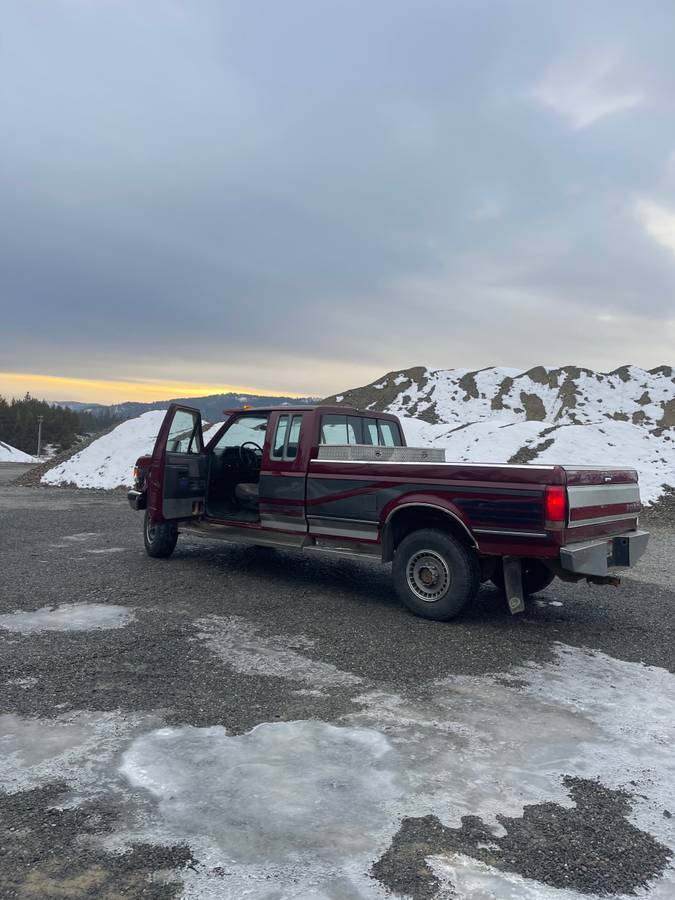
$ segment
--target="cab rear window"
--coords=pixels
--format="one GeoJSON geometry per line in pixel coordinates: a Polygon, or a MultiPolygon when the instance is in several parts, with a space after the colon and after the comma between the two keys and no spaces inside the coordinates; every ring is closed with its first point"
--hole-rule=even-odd
{"type": "Polygon", "coordinates": [[[373,417],[330,415],[323,415],[321,421],[320,444],[327,445],[363,444],[378,446],[402,446],[402,441],[398,424],[392,421],[373,417]]]}

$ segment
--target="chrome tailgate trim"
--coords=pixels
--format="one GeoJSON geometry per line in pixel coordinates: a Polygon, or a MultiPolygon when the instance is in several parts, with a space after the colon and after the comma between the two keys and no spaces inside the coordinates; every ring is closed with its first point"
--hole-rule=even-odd
{"type": "Polygon", "coordinates": [[[638,483],[620,484],[579,486],[568,486],[569,508],[573,509],[628,503],[641,502],[638,483]]]}

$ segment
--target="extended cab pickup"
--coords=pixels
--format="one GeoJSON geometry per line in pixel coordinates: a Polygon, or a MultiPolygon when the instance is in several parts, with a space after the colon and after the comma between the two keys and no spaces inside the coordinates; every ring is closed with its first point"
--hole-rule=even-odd
{"type": "Polygon", "coordinates": [[[331,405],[231,410],[205,446],[199,410],[174,404],[168,409],[151,456],[136,461],[134,486],[127,496],[133,509],[145,511],[144,542],[151,557],[170,557],[180,531],[236,542],[369,557],[392,563],[396,592],[411,611],[431,619],[449,620],[476,597],[481,581],[490,580],[504,590],[512,613],[524,609],[524,596],[546,588],[554,578],[617,584],[616,570],[634,565],[646,549],[648,533],[638,528],[640,501],[636,472],[632,469],[528,464],[520,465],[445,462],[443,450],[408,448],[397,417],[331,405]]]}

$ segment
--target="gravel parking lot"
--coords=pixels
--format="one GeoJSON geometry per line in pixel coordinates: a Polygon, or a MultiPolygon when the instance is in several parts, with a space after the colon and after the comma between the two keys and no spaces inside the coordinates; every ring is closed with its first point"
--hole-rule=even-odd
{"type": "Polygon", "coordinates": [[[122,493],[29,488],[0,484],[0,789],[0,897],[141,897],[364,898],[392,896],[573,900],[585,896],[629,896],[646,884],[648,898],[675,897],[675,769],[671,749],[675,735],[675,526],[657,525],[646,560],[617,589],[555,584],[514,618],[497,591],[485,586],[475,607],[451,625],[415,619],[398,604],[386,568],[371,563],[214,543],[183,536],[171,561],[148,559],[143,551],[140,516],[131,512],[122,493]]]}

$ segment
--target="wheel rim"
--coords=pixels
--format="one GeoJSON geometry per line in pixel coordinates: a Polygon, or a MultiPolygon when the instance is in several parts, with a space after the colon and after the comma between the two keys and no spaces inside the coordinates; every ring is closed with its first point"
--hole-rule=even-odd
{"type": "Polygon", "coordinates": [[[423,550],[414,554],[409,560],[406,572],[408,586],[415,596],[425,602],[436,602],[446,594],[450,586],[451,580],[450,571],[447,564],[441,555],[432,550],[423,550]]]}
{"type": "Polygon", "coordinates": [[[148,519],[146,522],[146,536],[149,543],[151,543],[154,541],[156,533],[156,526],[148,519]]]}

